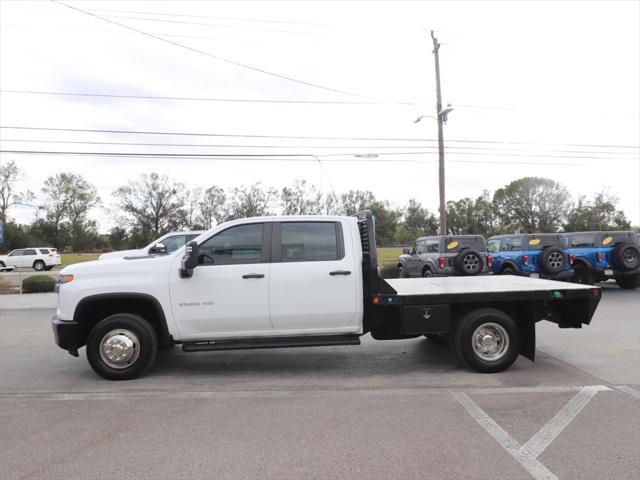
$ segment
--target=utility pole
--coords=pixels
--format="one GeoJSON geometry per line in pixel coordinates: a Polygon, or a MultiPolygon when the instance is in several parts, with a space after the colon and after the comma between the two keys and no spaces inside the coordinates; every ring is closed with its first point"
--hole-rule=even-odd
{"type": "Polygon", "coordinates": [[[433,42],[433,52],[435,60],[436,87],[437,101],[438,144],[439,156],[439,188],[440,214],[439,225],[440,235],[446,235],[446,217],[445,194],[445,175],[444,152],[443,123],[446,118],[446,114],[442,109],[440,78],[439,55],[440,44],[431,29],[431,35],[433,42]]]}

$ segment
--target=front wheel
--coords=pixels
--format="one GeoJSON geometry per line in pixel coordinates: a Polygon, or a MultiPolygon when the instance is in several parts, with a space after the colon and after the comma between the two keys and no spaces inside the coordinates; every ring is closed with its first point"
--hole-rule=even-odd
{"type": "Polygon", "coordinates": [[[513,364],[520,352],[521,336],[518,326],[513,318],[500,310],[489,308],[484,308],[467,313],[459,321],[454,334],[453,343],[457,356],[466,364],[479,372],[488,373],[500,372],[507,369],[513,364]]]}
{"type": "Polygon", "coordinates": [[[41,271],[45,270],[46,265],[45,264],[43,261],[39,260],[36,260],[33,265],[33,269],[36,271],[41,271]]]}
{"type": "Polygon", "coordinates": [[[152,326],[141,316],[130,314],[116,314],[102,320],[91,330],[87,342],[87,358],[94,371],[105,378],[112,380],[122,380],[135,378],[143,374],[153,363],[157,354],[158,346],[158,339],[152,326]]]}

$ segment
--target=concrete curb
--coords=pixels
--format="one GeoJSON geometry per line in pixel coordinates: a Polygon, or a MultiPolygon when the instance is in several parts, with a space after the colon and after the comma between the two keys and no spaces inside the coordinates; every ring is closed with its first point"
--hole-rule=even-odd
{"type": "Polygon", "coordinates": [[[57,306],[57,293],[36,293],[34,294],[12,294],[0,295],[0,311],[6,310],[23,309],[55,309],[57,306]]]}

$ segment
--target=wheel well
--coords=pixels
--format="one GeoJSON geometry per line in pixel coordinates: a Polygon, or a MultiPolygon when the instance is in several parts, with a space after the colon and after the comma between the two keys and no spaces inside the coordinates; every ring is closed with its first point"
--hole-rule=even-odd
{"type": "Polygon", "coordinates": [[[428,270],[432,271],[433,272],[432,268],[427,264],[422,268],[422,271],[423,275],[425,271],[428,270]]]}
{"type": "Polygon", "coordinates": [[[574,261],[572,267],[574,268],[577,266],[582,266],[586,268],[591,268],[591,266],[587,260],[580,258],[574,258],[574,261]]]}
{"type": "Polygon", "coordinates": [[[136,314],[146,319],[152,325],[162,347],[168,347],[173,344],[173,340],[168,331],[164,314],[160,305],[156,299],[147,295],[130,295],[126,294],[116,295],[98,295],[84,299],[76,308],[74,315],[74,321],[78,322],[82,327],[83,336],[82,341],[84,345],[92,328],[103,319],[115,314],[122,313],[136,314]]]}
{"type": "Polygon", "coordinates": [[[500,273],[504,272],[505,269],[509,268],[513,269],[517,271],[518,270],[516,266],[516,265],[511,262],[505,262],[502,266],[500,270],[500,273]]]}

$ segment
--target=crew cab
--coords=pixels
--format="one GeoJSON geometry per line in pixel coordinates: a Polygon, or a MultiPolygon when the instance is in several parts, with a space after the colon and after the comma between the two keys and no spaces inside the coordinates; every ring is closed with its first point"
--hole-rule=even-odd
{"type": "Polygon", "coordinates": [[[514,234],[493,236],[487,242],[487,250],[492,259],[492,269],[494,274],[525,276],[535,278],[543,278],[557,280],[568,280],[574,277],[574,272],[572,268],[573,258],[567,251],[566,239],[560,234],[514,234]]]}
{"type": "Polygon", "coordinates": [[[398,258],[397,273],[399,278],[445,276],[472,276],[488,272],[491,260],[487,258],[485,240],[481,235],[450,235],[448,236],[439,236],[421,237],[417,239],[412,250],[405,248],[402,255],[398,258]]]}
{"type": "Polygon", "coordinates": [[[217,350],[360,344],[360,336],[367,334],[378,340],[405,339],[437,334],[448,334],[459,358],[478,372],[496,372],[508,368],[521,353],[533,361],[535,353],[535,323],[545,319],[565,328],[578,328],[590,322],[600,298],[600,289],[596,287],[526,278],[488,276],[398,279],[384,280],[378,273],[374,221],[370,211],[362,212],[355,217],[321,216],[292,216],[249,218],[225,223],[205,233],[172,254],[110,259],[67,266],[60,272],[58,285],[58,308],[52,319],[55,343],[75,356],[84,345],[91,368],[107,379],[128,379],[141,375],[153,364],[159,349],[180,345],[185,352],[217,350]]]}
{"type": "Polygon", "coordinates": [[[634,289],[640,287],[640,238],[635,232],[623,231],[602,231],[598,232],[571,232],[565,234],[568,244],[569,252],[574,259],[575,281],[578,283],[589,284],[610,279],[614,279],[619,286],[624,289],[634,289]]]}
{"type": "Polygon", "coordinates": [[[36,271],[52,270],[55,266],[61,265],[61,258],[56,249],[51,247],[33,247],[29,248],[17,249],[12,251],[6,255],[0,255],[0,270],[12,270],[18,268],[31,268],[36,271]]]}

